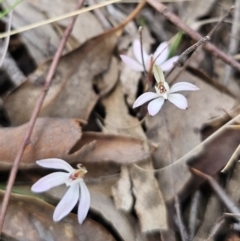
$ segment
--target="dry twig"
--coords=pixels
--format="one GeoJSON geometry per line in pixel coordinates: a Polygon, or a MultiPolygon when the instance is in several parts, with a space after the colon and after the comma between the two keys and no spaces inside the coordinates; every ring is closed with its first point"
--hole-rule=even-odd
{"type": "MultiPolygon", "coordinates": [[[[0,214],[0,235],[2,232],[3,224],[7,209],[12,189],[13,186],[20,161],[25,149],[30,142],[31,135],[38,115],[39,113],[45,98],[47,94],[52,81],[52,78],[54,74],[62,54],[62,52],[69,36],[72,30],[78,16],[74,16],[71,23],[70,24],[66,29],[54,57],[50,67],[41,93],[38,99],[33,112],[30,120],[29,123],[28,129],[23,141],[15,159],[11,170],[9,178],[8,183],[1,207],[0,214]]],[[[81,8],[84,2],[84,0],[79,0],[78,7],[76,8],[81,8]]]]}
{"type": "MultiPolygon", "coordinates": [[[[200,39],[204,38],[197,32],[192,29],[187,25],[179,18],[176,15],[169,11],[165,5],[155,0],[147,0],[148,3],[161,13],[170,21],[175,25],[185,32],[187,34],[193,39],[196,41],[202,40],[200,39]]],[[[217,48],[217,47],[210,43],[206,43],[204,46],[205,49],[211,53],[211,54],[220,59],[225,63],[240,71],[240,64],[236,61],[230,56],[229,56],[217,48]]]]}

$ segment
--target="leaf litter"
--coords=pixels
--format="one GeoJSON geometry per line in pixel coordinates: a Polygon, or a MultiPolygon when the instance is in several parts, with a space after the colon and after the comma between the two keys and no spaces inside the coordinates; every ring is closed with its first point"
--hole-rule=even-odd
{"type": "MultiPolygon", "coordinates": [[[[192,65],[175,70],[166,80],[171,84],[183,81],[193,83],[201,89],[198,93],[184,93],[189,104],[187,110],[181,110],[166,102],[158,114],[153,117],[149,116],[145,106],[133,110],[132,105],[138,96],[152,89],[154,81],[149,71],[148,75],[135,72],[121,62],[119,54],[131,54],[131,46],[135,38],[139,40],[138,26],[144,24],[142,38],[143,46],[150,54],[160,42],[170,39],[178,31],[168,21],[151,7],[145,5],[138,17],[134,15],[128,28],[124,31],[125,23],[105,32],[100,17],[92,13],[86,13],[80,16],[65,47],[65,51],[55,72],[54,79],[37,119],[30,142],[27,146],[19,166],[19,173],[16,179],[16,189],[19,194],[12,193],[3,228],[3,237],[7,240],[103,240],[184,240],[182,234],[185,223],[189,228],[189,240],[213,240],[217,237],[235,239],[239,225],[239,218],[230,219],[224,213],[226,208],[234,215],[238,214],[238,203],[239,199],[238,182],[239,113],[238,100],[238,84],[236,76],[231,76],[231,90],[217,81],[223,73],[222,69],[214,67],[215,75],[211,75],[206,65],[219,66],[214,58],[208,59],[200,58],[192,65]],[[75,168],[80,163],[84,165],[88,171],[84,179],[91,195],[90,212],[81,227],[77,220],[76,208],[59,222],[53,222],[52,218],[54,207],[62,198],[67,189],[66,185],[55,187],[35,198],[29,191],[32,184],[45,175],[51,173],[51,170],[42,170],[36,165],[36,161],[48,158],[59,158],[65,160],[75,168]],[[202,196],[192,208],[193,216],[189,213],[190,200],[196,190],[202,196]],[[208,178],[210,185],[204,184],[204,179],[192,174],[189,167],[208,178]],[[227,165],[223,175],[220,171],[227,165]]],[[[8,174],[28,128],[30,117],[35,107],[35,103],[42,89],[53,54],[56,50],[64,28],[70,23],[68,19],[21,34],[20,40],[28,50],[38,67],[22,83],[13,89],[3,91],[3,107],[11,122],[11,127],[0,128],[1,136],[0,166],[1,176],[1,201],[3,196],[8,174]]],[[[53,6],[47,1],[26,1],[17,7],[13,23],[14,28],[74,10],[76,2],[71,0],[68,4],[61,0],[53,6]]],[[[198,8],[195,2],[187,3],[168,3],[169,11],[176,9],[180,18],[184,23],[190,12],[194,14],[188,18],[191,26],[195,25],[200,18],[213,16],[220,13],[212,7],[217,2],[213,0],[207,3],[201,2],[198,8]]],[[[102,17],[111,24],[125,17],[131,8],[129,3],[109,6],[102,13],[102,17]]],[[[174,55],[178,55],[193,43],[184,36],[174,55]]],[[[216,46],[221,50],[221,43],[215,38],[216,46]]],[[[199,27],[197,31],[208,32],[206,29],[199,27]]],[[[227,35],[223,30],[222,37],[227,35]]],[[[221,36],[221,28],[217,34],[221,36]]]]}

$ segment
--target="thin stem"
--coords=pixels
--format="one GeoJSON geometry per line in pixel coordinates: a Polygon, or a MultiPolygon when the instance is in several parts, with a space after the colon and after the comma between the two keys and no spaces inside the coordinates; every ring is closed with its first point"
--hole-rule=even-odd
{"type": "MultiPolygon", "coordinates": [[[[74,16],[71,23],[69,25],[66,29],[60,42],[50,67],[41,93],[38,99],[31,117],[26,134],[19,150],[15,159],[13,163],[13,166],[11,170],[6,190],[2,203],[0,213],[0,234],[1,234],[8,205],[12,189],[16,176],[16,175],[20,161],[25,149],[30,142],[31,135],[38,115],[39,113],[50,86],[52,82],[52,79],[57,67],[63,51],[65,45],[70,35],[77,18],[77,16],[74,16]]],[[[77,8],[81,8],[84,2],[84,0],[79,0],[79,2],[77,8]]]]}
{"type": "Polygon", "coordinates": [[[143,50],[143,43],[142,30],[142,26],[140,26],[139,29],[140,42],[141,50],[141,57],[144,70],[145,73],[147,73],[147,72],[144,59],[143,50]]]}
{"type": "MultiPolygon", "coordinates": [[[[184,241],[188,240],[188,235],[181,216],[180,204],[178,196],[176,192],[175,184],[175,180],[173,171],[171,168],[171,176],[172,186],[174,194],[174,204],[177,216],[177,219],[181,237],[181,240],[184,241]]],[[[163,118],[166,130],[169,147],[170,155],[170,165],[174,166],[173,165],[174,159],[174,155],[173,146],[171,140],[170,132],[168,126],[168,124],[165,112],[163,109],[163,118]]]]}

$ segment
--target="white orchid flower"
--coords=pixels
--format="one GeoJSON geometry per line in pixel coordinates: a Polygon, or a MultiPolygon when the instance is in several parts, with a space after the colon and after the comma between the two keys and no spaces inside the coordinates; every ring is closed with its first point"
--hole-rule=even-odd
{"type": "Polygon", "coordinates": [[[57,222],[69,214],[79,200],[78,211],[78,220],[81,225],[87,215],[90,205],[90,194],[88,189],[83,180],[84,175],[87,173],[87,169],[78,164],[78,169],[73,168],[65,161],[61,159],[55,158],[50,158],[48,159],[43,159],[36,162],[39,165],[46,168],[59,169],[66,171],[67,172],[58,172],[52,173],[38,180],[31,188],[32,191],[38,193],[45,192],[53,187],[58,186],[65,183],[69,188],[61,200],[58,204],[54,212],[53,216],[53,220],[57,222]]]}
{"type": "Polygon", "coordinates": [[[160,110],[166,99],[167,100],[168,100],[179,108],[182,109],[186,109],[188,108],[188,104],[186,99],[182,94],[178,94],[174,92],[181,91],[195,91],[200,89],[196,86],[190,83],[186,82],[179,82],[175,84],[174,84],[170,89],[168,84],[165,80],[165,78],[161,68],[155,65],[153,69],[154,76],[157,82],[157,86],[155,86],[156,93],[151,92],[147,92],[138,97],[136,101],[134,103],[133,108],[134,108],[138,107],[151,100],[152,100],[148,105],[148,111],[151,116],[153,116],[157,114],[160,110]]]}
{"type": "Polygon", "coordinates": [[[133,50],[136,60],[133,59],[126,55],[120,55],[122,61],[132,69],[136,71],[144,71],[144,66],[148,72],[150,71],[153,64],[156,65],[160,66],[163,71],[168,71],[172,68],[174,63],[178,60],[179,56],[175,56],[167,60],[169,53],[169,51],[168,42],[165,42],[161,43],[154,53],[155,54],[148,55],[144,49],[142,50],[143,52],[144,65],[143,64],[141,52],[141,45],[140,40],[136,39],[138,40],[134,40],[133,45],[133,50]]]}

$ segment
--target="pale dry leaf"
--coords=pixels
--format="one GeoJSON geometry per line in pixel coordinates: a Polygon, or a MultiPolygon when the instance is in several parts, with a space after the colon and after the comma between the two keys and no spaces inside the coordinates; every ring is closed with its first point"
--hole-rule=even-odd
{"type": "Polygon", "coordinates": [[[133,201],[132,191],[131,193],[132,186],[130,177],[128,169],[128,167],[124,166],[122,166],[119,180],[114,186],[112,184],[112,194],[114,198],[114,203],[117,208],[127,212],[130,212],[133,207],[134,199],[133,201]]]}
{"type": "Polygon", "coordinates": [[[142,232],[146,232],[160,230],[167,230],[168,228],[167,212],[166,208],[161,192],[160,192],[158,184],[155,182],[154,171],[150,169],[146,170],[139,167],[135,165],[132,165],[130,172],[133,185],[133,191],[136,198],[135,209],[140,220],[142,232]]]}
{"type": "MultiPolygon", "coordinates": [[[[81,44],[88,40],[89,39],[101,34],[105,31],[104,30],[101,24],[94,14],[90,12],[86,12],[79,15],[73,28],[71,35],[81,44]]],[[[53,1],[43,0],[26,0],[30,3],[37,8],[39,12],[43,12],[49,18],[50,18],[62,15],[71,12],[75,10],[77,5],[77,1],[73,0],[63,1],[65,0],[57,0],[53,1]]],[[[70,24],[71,20],[71,18],[67,18],[60,21],[58,23],[63,26],[66,27],[70,24]]]]}
{"type": "MultiPolygon", "coordinates": [[[[17,194],[11,194],[10,202],[8,206],[8,210],[4,221],[3,232],[9,236],[13,237],[17,240],[22,241],[29,241],[36,240],[34,241],[51,240],[80,240],[78,241],[87,240],[99,240],[114,241],[115,239],[109,231],[96,222],[90,219],[86,219],[82,225],[79,225],[76,214],[70,214],[60,222],[54,222],[52,218],[54,207],[43,201],[37,198],[25,196],[17,194]]],[[[3,192],[0,192],[0,203],[2,202],[3,192]]]]}

